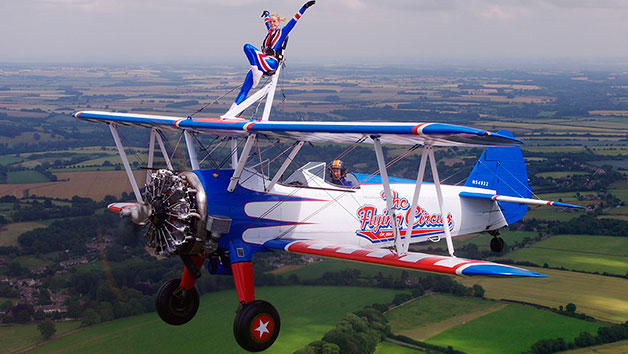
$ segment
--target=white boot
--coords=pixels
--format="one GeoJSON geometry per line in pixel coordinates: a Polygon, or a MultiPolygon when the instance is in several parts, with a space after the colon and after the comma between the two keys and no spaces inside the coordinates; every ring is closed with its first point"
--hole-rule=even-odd
{"type": "Polygon", "coordinates": [[[256,65],[251,65],[251,69],[253,77],[253,81],[252,88],[255,88],[258,84],[260,80],[263,75],[263,73],[261,70],[260,71],[256,65]]]}

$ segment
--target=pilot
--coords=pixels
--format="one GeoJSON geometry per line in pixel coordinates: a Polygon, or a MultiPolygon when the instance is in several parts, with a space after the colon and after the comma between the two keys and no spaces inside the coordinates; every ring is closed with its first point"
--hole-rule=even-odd
{"type": "Polygon", "coordinates": [[[331,183],[337,185],[345,187],[353,187],[353,183],[346,179],[346,169],[345,165],[343,161],[338,159],[331,162],[329,169],[330,176],[331,180],[331,183]]]}
{"type": "Polygon", "coordinates": [[[293,28],[298,20],[309,7],[315,4],[315,0],[311,0],[304,4],[303,6],[285,26],[280,27],[280,22],[287,20],[276,14],[270,14],[268,10],[262,13],[268,32],[262,43],[262,52],[250,44],[244,44],[244,51],[251,66],[239,93],[232,107],[240,103],[245,100],[251,88],[256,87],[264,73],[272,74],[277,68],[282,56],[283,44],[289,33],[293,28]]]}

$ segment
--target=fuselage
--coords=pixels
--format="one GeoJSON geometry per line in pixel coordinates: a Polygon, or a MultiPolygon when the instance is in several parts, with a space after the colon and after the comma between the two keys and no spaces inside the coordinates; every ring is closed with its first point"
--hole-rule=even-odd
{"type": "MultiPolygon", "coordinates": [[[[225,190],[234,170],[207,170],[195,171],[202,181],[207,197],[207,212],[211,215],[228,215],[232,218],[231,230],[220,242],[240,239],[248,244],[262,245],[266,241],[279,238],[289,240],[317,240],[364,246],[387,247],[392,245],[394,240],[392,222],[387,209],[381,181],[378,177],[367,179],[360,175],[361,182],[354,188],[343,188],[327,182],[321,176],[306,170],[300,170],[300,176],[290,184],[277,184],[267,191],[270,181],[267,177],[248,169],[243,172],[239,186],[232,193],[225,190]]],[[[443,219],[449,228],[453,237],[471,233],[499,229],[508,225],[496,202],[458,197],[460,192],[496,193],[492,190],[472,187],[442,185],[443,198],[446,217],[442,216],[438,206],[435,185],[423,182],[412,229],[411,243],[439,240],[444,235],[443,219]]],[[[408,229],[411,204],[416,181],[391,177],[391,186],[396,217],[403,238],[408,229]]]]}

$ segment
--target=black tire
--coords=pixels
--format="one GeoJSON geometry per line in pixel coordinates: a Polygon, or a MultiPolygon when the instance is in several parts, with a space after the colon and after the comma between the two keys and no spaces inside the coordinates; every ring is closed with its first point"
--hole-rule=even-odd
{"type": "Polygon", "coordinates": [[[156,309],[158,314],[163,321],[171,325],[181,325],[190,321],[195,315],[199,307],[199,295],[195,287],[185,292],[185,297],[175,295],[175,291],[179,288],[181,279],[177,278],[166,281],[160,288],[156,297],[156,309]]]}
{"type": "Polygon", "coordinates": [[[271,346],[278,336],[280,329],[280,319],[277,310],[268,302],[261,300],[256,300],[242,306],[235,318],[233,327],[235,339],[242,348],[248,351],[255,352],[263,351],[271,346]]]}
{"type": "Polygon", "coordinates": [[[498,253],[502,251],[504,247],[504,240],[500,237],[493,237],[490,242],[490,248],[492,252],[498,253]]]}

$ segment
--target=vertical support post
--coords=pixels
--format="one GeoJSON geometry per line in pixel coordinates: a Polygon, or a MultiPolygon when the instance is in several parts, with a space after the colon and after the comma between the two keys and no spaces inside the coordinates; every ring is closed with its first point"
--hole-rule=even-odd
{"type": "Polygon", "coordinates": [[[248,136],[248,137],[235,170],[232,176],[229,184],[227,189],[229,192],[233,192],[239,180],[246,163],[248,159],[256,137],[255,133],[248,136]]]}
{"type": "Polygon", "coordinates": [[[454,249],[448,222],[447,219],[447,215],[449,215],[445,213],[444,203],[436,162],[433,151],[432,147],[429,147],[428,151],[432,173],[436,190],[438,202],[442,219],[444,232],[448,249],[450,256],[454,257],[454,249]]]}
{"type": "Polygon", "coordinates": [[[231,268],[238,297],[239,303],[249,303],[255,300],[254,286],[253,271],[252,262],[248,261],[231,263],[231,268]]]}
{"type": "Polygon", "coordinates": [[[192,137],[188,130],[184,130],[184,134],[186,142],[186,145],[191,164],[192,169],[195,170],[199,170],[200,168],[195,148],[194,143],[192,139],[192,137]]]}
{"type": "Polygon", "coordinates": [[[395,247],[397,251],[398,255],[402,250],[401,240],[399,230],[399,226],[397,222],[397,217],[396,210],[393,205],[392,195],[382,148],[379,137],[372,137],[374,144],[378,165],[385,195],[388,214],[390,218],[393,230],[395,247]]]}
{"type": "Polygon", "coordinates": [[[129,163],[126,154],[122,145],[117,131],[117,127],[113,123],[109,123],[109,127],[115,142],[130,182],[137,201],[141,203],[143,200],[129,163]]]}
{"type": "Polygon", "coordinates": [[[232,158],[231,165],[234,170],[235,169],[238,163],[238,145],[237,138],[231,138],[231,160],[232,158]]]}
{"type": "MultiPolygon", "coordinates": [[[[411,241],[412,229],[415,219],[416,211],[420,194],[422,182],[423,182],[428,153],[427,152],[428,146],[425,146],[423,150],[417,177],[416,182],[414,194],[412,199],[408,223],[404,243],[403,241],[402,253],[405,254],[408,252],[410,241],[411,241]]],[[[431,145],[429,148],[431,149],[431,145]]]]}
{"type": "Polygon", "coordinates": [[[150,181],[151,176],[152,172],[151,168],[153,167],[154,155],[154,147],[156,130],[155,128],[151,129],[151,130],[149,142],[149,146],[148,159],[147,166],[148,168],[146,172],[146,183],[147,185],[150,181]]]}
{"type": "Polygon", "coordinates": [[[303,141],[299,141],[293,149],[280,168],[275,175],[270,183],[265,189],[267,191],[271,190],[278,180],[283,174],[303,145],[304,143],[303,141]]]}
{"type": "MultiPolygon", "coordinates": [[[[181,279],[180,286],[186,290],[190,290],[194,286],[197,279],[193,274],[193,272],[189,270],[187,266],[185,266],[183,274],[181,279]]],[[[190,256],[190,257],[197,271],[201,271],[200,270],[206,257],[197,256],[197,255],[190,256]]]]}
{"type": "Polygon", "coordinates": [[[276,71],[273,75],[271,79],[269,90],[266,97],[266,102],[261,121],[268,121],[273,102],[277,83],[279,75],[281,68],[281,62],[279,62],[276,71]]]}
{"type": "Polygon", "coordinates": [[[167,165],[168,169],[172,171],[173,169],[170,159],[167,153],[160,134],[159,135],[159,130],[155,129],[156,137],[158,144],[159,144],[162,155],[167,165]]]}

